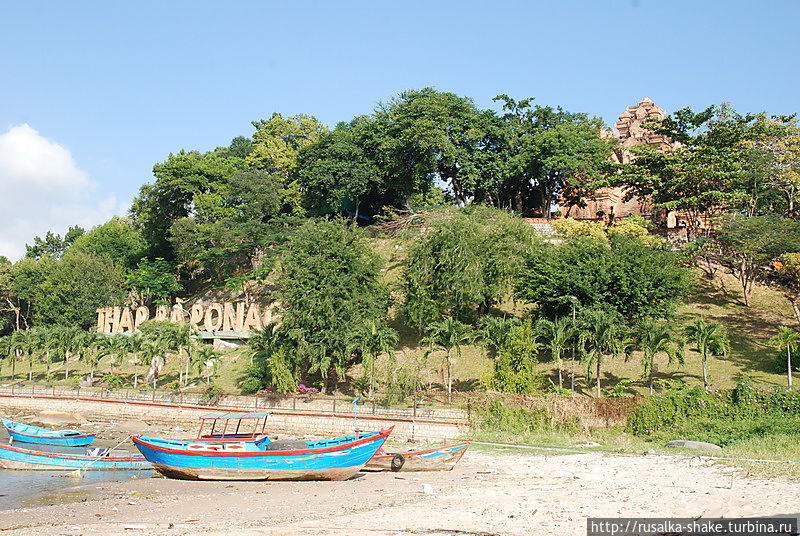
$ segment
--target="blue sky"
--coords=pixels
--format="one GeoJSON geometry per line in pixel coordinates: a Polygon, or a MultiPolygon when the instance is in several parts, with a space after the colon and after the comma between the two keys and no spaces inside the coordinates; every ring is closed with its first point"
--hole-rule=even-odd
{"type": "Polygon", "coordinates": [[[0,254],[11,254],[47,227],[62,233],[71,220],[89,226],[123,210],[142,183],[152,180],[151,166],[180,148],[206,150],[252,132],[250,122],[275,112],[313,114],[329,125],[371,111],[376,103],[406,89],[429,86],[471,97],[479,107],[492,107],[491,97],[501,93],[598,115],[611,125],[625,108],[647,96],[668,111],[728,101],[739,111],[800,112],[797,104],[800,2],[607,0],[585,1],[463,1],[213,2],[134,2],[42,1],[6,2],[0,3],[0,223],[0,254]],[[20,223],[33,209],[39,212],[38,222],[20,223]],[[38,209],[26,201],[38,197],[43,202],[38,209]],[[43,170],[26,168],[49,159],[43,170]],[[64,197],[66,183],[79,190],[64,197]],[[61,190],[48,186],[48,172],[61,190]]]}

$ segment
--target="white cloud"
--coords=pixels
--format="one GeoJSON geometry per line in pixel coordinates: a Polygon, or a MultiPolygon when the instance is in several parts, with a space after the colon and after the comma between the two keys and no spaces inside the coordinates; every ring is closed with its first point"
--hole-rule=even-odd
{"type": "Polygon", "coordinates": [[[98,200],[94,196],[95,187],[86,172],[80,169],[67,148],[46,138],[27,124],[12,127],[5,133],[0,135],[0,254],[14,261],[24,255],[26,243],[32,243],[34,236],[43,236],[48,230],[62,235],[71,225],[79,225],[87,229],[104,222],[121,209],[114,195],[98,200]]]}

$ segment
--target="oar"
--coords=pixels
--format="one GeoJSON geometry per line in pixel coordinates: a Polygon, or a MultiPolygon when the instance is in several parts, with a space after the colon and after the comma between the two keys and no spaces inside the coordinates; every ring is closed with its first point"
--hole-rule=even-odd
{"type": "Polygon", "coordinates": [[[121,441],[116,445],[110,449],[104,454],[91,461],[75,471],[69,473],[68,476],[79,478],[83,478],[83,472],[85,472],[87,468],[102,458],[110,456],[111,452],[120,446],[128,440],[130,436],[127,436],[121,441]]]}

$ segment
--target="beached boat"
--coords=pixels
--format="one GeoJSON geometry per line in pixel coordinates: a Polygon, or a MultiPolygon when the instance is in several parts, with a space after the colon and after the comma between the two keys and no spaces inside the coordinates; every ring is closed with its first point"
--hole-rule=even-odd
{"type": "Polygon", "coordinates": [[[89,434],[81,431],[65,430],[54,431],[16,422],[6,419],[2,419],[2,423],[9,435],[14,441],[27,443],[51,445],[80,447],[91,444],[95,438],[95,434],[89,434]]]}
{"type": "Polygon", "coordinates": [[[319,441],[306,442],[288,441],[273,441],[266,437],[248,441],[184,441],[138,436],[132,436],[133,442],[155,469],[167,477],[194,480],[345,480],[355,475],[382,445],[391,432],[391,428],[383,431],[319,441]]]}
{"type": "Polygon", "coordinates": [[[142,456],[137,455],[133,456],[127,453],[108,452],[107,449],[87,449],[92,454],[70,454],[58,452],[50,452],[38,451],[7,445],[0,444],[0,468],[5,469],[28,470],[74,470],[78,469],[89,470],[145,470],[153,468],[142,456]]]}
{"type": "Polygon", "coordinates": [[[387,452],[381,449],[368,461],[363,470],[368,471],[439,471],[452,470],[470,446],[470,442],[464,442],[430,449],[400,452],[387,452]]]}

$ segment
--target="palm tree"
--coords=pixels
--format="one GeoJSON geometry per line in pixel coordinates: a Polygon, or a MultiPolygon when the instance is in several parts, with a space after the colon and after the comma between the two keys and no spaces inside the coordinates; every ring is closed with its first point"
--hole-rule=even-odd
{"type": "Polygon", "coordinates": [[[89,333],[85,340],[88,350],[84,356],[84,359],[90,367],[90,378],[93,383],[95,371],[101,359],[111,353],[111,339],[109,336],[97,333],[89,333]]]}
{"type": "Polygon", "coordinates": [[[717,356],[726,357],[730,352],[730,342],[722,325],[716,322],[708,322],[701,318],[696,320],[690,325],[686,327],[685,332],[687,336],[695,345],[702,358],[703,376],[703,382],[704,388],[708,389],[708,365],[710,356],[717,356]]]}
{"type": "Polygon", "coordinates": [[[141,333],[134,333],[128,336],[128,350],[134,356],[132,362],[134,366],[134,389],[138,388],[138,379],[139,371],[138,367],[141,365],[145,365],[143,358],[143,352],[145,343],[145,339],[141,333]]]}
{"type": "Polygon", "coordinates": [[[471,327],[451,317],[447,317],[440,321],[434,322],[428,326],[427,335],[420,341],[429,344],[430,348],[429,352],[440,350],[445,352],[444,382],[448,393],[448,401],[452,392],[452,380],[451,369],[453,361],[452,354],[454,349],[459,359],[461,356],[461,346],[470,342],[474,339],[474,334],[471,327]]]}
{"type": "Polygon", "coordinates": [[[624,353],[628,344],[627,335],[627,328],[619,314],[615,312],[592,308],[584,310],[581,314],[581,320],[578,335],[579,346],[587,367],[587,376],[591,378],[593,366],[595,370],[596,388],[597,397],[601,397],[601,375],[602,363],[606,357],[614,357],[624,353]]]}
{"type": "Polygon", "coordinates": [[[219,353],[213,349],[213,345],[200,343],[191,346],[189,354],[189,360],[193,369],[197,371],[198,375],[205,371],[209,371],[205,378],[207,383],[210,383],[210,378],[214,373],[218,364],[219,353]]]}
{"type": "Polygon", "coordinates": [[[648,317],[636,324],[634,337],[635,345],[642,353],[643,377],[648,379],[650,394],[653,394],[653,377],[656,370],[656,357],[660,354],[664,354],[667,358],[669,366],[676,362],[680,364],[684,364],[684,349],[683,342],[665,320],[660,322],[648,317]]]}
{"type": "Polygon", "coordinates": [[[546,319],[542,319],[537,322],[535,326],[537,334],[541,336],[547,341],[552,358],[556,364],[558,373],[558,384],[560,389],[563,388],[562,370],[563,366],[563,352],[568,348],[570,340],[574,337],[574,327],[570,318],[562,317],[552,321],[546,319]]]}
{"type": "Polygon", "coordinates": [[[184,384],[188,383],[188,374],[189,360],[187,355],[184,360],[184,350],[191,344],[191,329],[189,325],[171,325],[163,327],[158,337],[164,348],[170,350],[175,351],[178,357],[179,379],[180,383],[184,384]]]}
{"type": "Polygon", "coordinates": [[[397,331],[389,327],[383,322],[373,319],[369,319],[359,326],[351,334],[347,345],[349,354],[357,353],[361,354],[361,360],[365,376],[369,381],[369,392],[370,396],[374,391],[376,372],[376,362],[379,355],[386,354],[391,356],[398,342],[399,338],[397,331]]]}
{"type": "Polygon", "coordinates": [[[783,326],[781,326],[777,335],[773,336],[769,342],[779,351],[786,350],[787,358],[787,382],[789,387],[792,387],[793,383],[792,378],[792,351],[797,348],[798,342],[800,342],[800,333],[790,328],[783,326]]]}
{"type": "Polygon", "coordinates": [[[118,334],[110,336],[108,348],[110,357],[109,362],[110,368],[110,372],[113,376],[115,373],[115,366],[124,362],[130,352],[130,345],[129,336],[121,334],[118,334]]]}
{"type": "Polygon", "coordinates": [[[28,354],[29,374],[29,381],[32,381],[32,369],[33,363],[37,355],[47,354],[46,350],[47,346],[46,335],[46,329],[39,327],[40,328],[35,327],[28,330],[28,336],[29,338],[27,342],[28,347],[27,356],[28,354]]]}
{"type": "Polygon", "coordinates": [[[476,334],[480,337],[483,346],[489,357],[495,358],[499,349],[503,346],[511,330],[520,324],[520,320],[514,317],[510,318],[487,316],[483,316],[479,322],[479,332],[476,334]]]}

